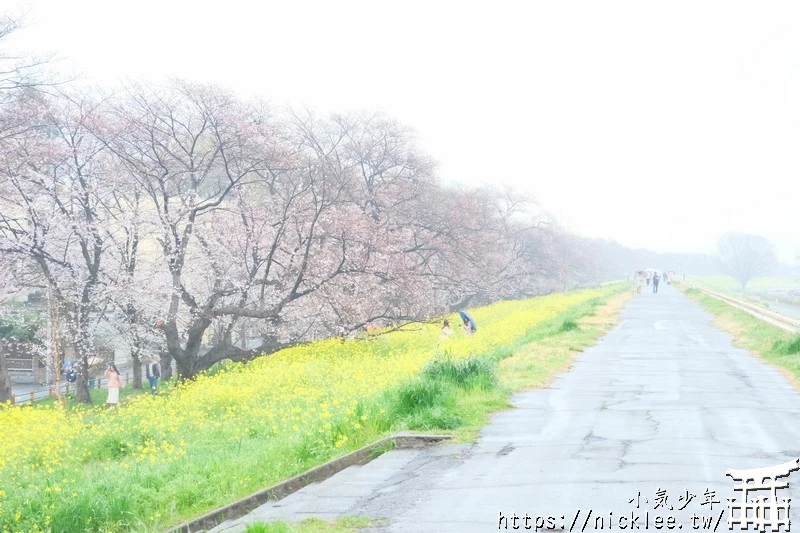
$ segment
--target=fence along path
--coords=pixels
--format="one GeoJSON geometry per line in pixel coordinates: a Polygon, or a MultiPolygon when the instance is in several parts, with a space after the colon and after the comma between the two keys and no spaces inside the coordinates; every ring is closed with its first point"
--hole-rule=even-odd
{"type": "Polygon", "coordinates": [[[707,288],[697,284],[683,281],[678,281],[685,286],[696,289],[720,300],[724,301],[730,305],[748,313],[758,319],[780,328],[791,333],[797,333],[800,329],[800,320],[789,317],[744,300],[739,299],[707,288]]]}
{"type": "MultiPolygon", "coordinates": [[[[22,405],[42,400],[55,395],[56,388],[53,384],[37,387],[27,392],[12,394],[11,403],[15,405],[22,405]]],[[[132,368],[121,368],[120,370],[125,386],[128,386],[133,380],[133,369],[132,368]]],[[[107,380],[103,375],[101,377],[90,379],[90,388],[105,388],[107,384],[107,380]]],[[[60,386],[62,394],[67,394],[75,390],[75,385],[68,382],[63,377],[60,386]]],[[[142,370],[143,382],[145,374],[144,363],[142,363],[142,370]]]]}

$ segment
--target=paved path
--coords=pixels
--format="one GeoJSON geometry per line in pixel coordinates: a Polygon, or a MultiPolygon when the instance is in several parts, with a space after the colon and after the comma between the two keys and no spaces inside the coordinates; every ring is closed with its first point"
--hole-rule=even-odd
{"type": "MultiPolygon", "coordinates": [[[[572,369],[555,380],[549,388],[520,394],[512,401],[517,408],[495,415],[474,445],[443,445],[431,450],[389,452],[366,466],[351,468],[318,485],[312,485],[280,502],[264,505],[242,520],[224,524],[213,531],[243,531],[243,523],[259,520],[298,519],[309,517],[361,516],[386,519],[374,532],[483,532],[513,530],[513,515],[532,518],[527,524],[535,531],[535,516],[553,516],[552,526],[574,531],[599,529],[596,517],[603,517],[604,529],[628,527],[633,512],[639,529],[656,529],[655,516],[673,517],[682,529],[693,530],[692,513],[701,518],[693,523],[700,529],[727,530],[726,497],[740,498],[725,470],[774,466],[800,457],[800,395],[780,372],[732,345],[730,336],[714,328],[710,316],[671,286],[661,286],[657,295],[649,291],[637,296],[623,311],[620,324],[594,346],[578,356],[572,369]],[[667,507],[657,508],[657,490],[665,490],[667,507]],[[687,504],[680,499],[687,491],[695,496],[687,504]],[[712,522],[704,528],[702,516],[712,522]],[[639,509],[634,500],[640,492],[639,509]]],[[[799,503],[800,471],[789,477],[789,488],[778,493],[799,503]]],[[[524,531],[525,521],[515,522],[524,531]]]]}

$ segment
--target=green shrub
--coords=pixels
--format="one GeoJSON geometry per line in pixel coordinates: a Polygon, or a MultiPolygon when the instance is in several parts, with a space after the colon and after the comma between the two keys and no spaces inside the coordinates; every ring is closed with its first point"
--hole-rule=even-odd
{"type": "Polygon", "coordinates": [[[456,404],[446,406],[438,405],[426,408],[411,415],[406,421],[409,429],[414,430],[452,430],[458,428],[464,424],[464,419],[456,411],[456,404]]]}
{"type": "Polygon", "coordinates": [[[483,358],[473,357],[465,359],[441,359],[430,362],[423,371],[423,376],[435,380],[448,381],[462,388],[477,387],[484,389],[492,388],[496,384],[495,365],[483,358]]]}
{"type": "Polygon", "coordinates": [[[409,382],[401,387],[398,393],[395,413],[400,417],[411,415],[425,409],[433,406],[446,400],[446,396],[452,396],[445,386],[440,380],[436,380],[421,378],[409,382]]]}
{"type": "Polygon", "coordinates": [[[798,334],[792,340],[787,343],[787,354],[795,354],[800,353],[800,334],[798,334]]]}
{"type": "Polygon", "coordinates": [[[773,347],[775,351],[781,354],[787,355],[791,355],[800,353],[800,334],[796,334],[792,339],[788,340],[779,341],[775,342],[773,347]]]}
{"type": "Polygon", "coordinates": [[[93,450],[94,454],[89,456],[92,459],[104,460],[111,459],[117,459],[126,456],[132,451],[123,440],[119,436],[113,435],[106,435],[99,440],[96,447],[93,450]]]}
{"type": "Polygon", "coordinates": [[[578,329],[578,324],[574,320],[568,319],[562,322],[560,329],[561,332],[565,332],[573,330],[578,329]]]}

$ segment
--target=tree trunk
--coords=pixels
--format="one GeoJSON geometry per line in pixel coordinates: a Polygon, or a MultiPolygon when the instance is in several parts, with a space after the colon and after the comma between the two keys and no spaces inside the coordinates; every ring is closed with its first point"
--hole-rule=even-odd
{"type": "MultiPolygon", "coordinates": [[[[86,355],[81,355],[78,359],[77,369],[76,392],[76,400],[81,403],[91,404],[91,398],[89,390],[89,379],[90,381],[88,361],[86,355]]],[[[99,387],[99,377],[97,380],[99,387]]]]}
{"type": "MultiPolygon", "coordinates": [[[[92,404],[89,388],[91,378],[89,368],[88,360],[91,343],[88,331],[87,316],[79,306],[64,303],[64,309],[59,313],[67,326],[70,340],[69,344],[76,360],[76,368],[77,378],[75,384],[76,400],[80,403],[92,404]]],[[[99,387],[99,377],[97,381],[99,387]]]]}
{"type": "MultiPolygon", "coordinates": [[[[199,365],[199,352],[202,346],[203,335],[211,324],[211,320],[206,317],[202,317],[194,320],[186,335],[185,347],[181,349],[179,337],[176,335],[171,335],[167,331],[167,349],[172,359],[175,361],[178,375],[180,380],[190,379],[194,378],[199,371],[204,370],[199,365]]],[[[177,332],[173,323],[167,327],[171,328],[173,333],[177,332]]]]}
{"type": "Polygon", "coordinates": [[[0,403],[4,403],[9,400],[13,399],[13,395],[10,378],[7,367],[6,360],[5,349],[2,343],[0,343],[0,403]]]}
{"type": "MultiPolygon", "coordinates": [[[[134,333],[130,346],[131,350],[131,359],[133,367],[133,389],[142,389],[141,351],[142,352],[143,341],[138,333],[134,333]]],[[[133,305],[128,304],[125,310],[129,326],[133,328],[139,319],[137,311],[133,305]]],[[[133,273],[131,268],[128,273],[133,273]]]]}
{"type": "Polygon", "coordinates": [[[141,359],[138,354],[134,355],[132,354],[131,358],[132,364],[133,380],[132,384],[132,388],[137,390],[142,389],[142,368],[141,359]]]}
{"type": "Polygon", "coordinates": [[[172,377],[172,363],[173,359],[167,350],[162,350],[159,355],[160,357],[161,380],[166,381],[170,380],[172,377]]]}
{"type": "Polygon", "coordinates": [[[177,373],[180,380],[193,379],[200,370],[197,367],[199,349],[195,349],[193,354],[191,354],[182,359],[174,358],[176,363],[177,373]]]}
{"type": "MultiPolygon", "coordinates": [[[[202,348],[202,335],[211,323],[206,319],[196,320],[189,332],[185,348],[181,348],[176,336],[172,337],[172,342],[167,338],[167,351],[170,361],[175,360],[179,379],[184,380],[193,379],[197,374],[210,368],[216,363],[225,359],[230,359],[237,362],[250,360],[262,354],[267,355],[284,348],[298,344],[297,342],[286,343],[280,342],[274,337],[263,338],[261,346],[251,350],[242,349],[230,344],[230,337],[226,338],[220,343],[212,347],[200,357],[199,353],[202,348]]],[[[162,368],[166,366],[167,358],[162,357],[162,368]]]]}
{"type": "Polygon", "coordinates": [[[131,349],[131,356],[133,375],[133,383],[132,385],[133,389],[142,389],[142,376],[141,353],[141,340],[137,337],[132,344],[131,349]]]}

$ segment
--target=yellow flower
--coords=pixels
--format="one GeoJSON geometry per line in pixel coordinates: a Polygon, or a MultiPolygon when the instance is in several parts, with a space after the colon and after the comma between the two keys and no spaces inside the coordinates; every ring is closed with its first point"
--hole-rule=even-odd
{"type": "MultiPolygon", "coordinates": [[[[344,433],[360,430],[358,439],[374,437],[367,413],[373,412],[375,398],[419,374],[428,363],[438,357],[467,358],[510,346],[538,324],[597,297],[612,294],[618,289],[597,289],[565,294],[554,294],[529,300],[503,302],[469,311],[480,328],[473,337],[455,334],[448,340],[446,354],[439,347],[440,324],[425,325],[413,331],[396,331],[368,341],[342,342],[332,339],[294,347],[231,368],[212,377],[203,376],[156,395],[143,394],[125,402],[117,410],[30,406],[18,408],[0,404],[0,481],[0,530],[41,530],[43,513],[31,517],[30,508],[49,509],[48,516],[59,516],[88,493],[110,498],[115,496],[94,489],[116,477],[127,487],[146,493],[152,486],[176,481],[164,478],[172,471],[185,471],[191,474],[208,467],[209,450],[213,450],[215,471],[211,483],[231,481],[243,491],[275,483],[275,476],[293,476],[299,463],[291,448],[300,444],[333,456],[334,451],[354,445],[344,433]],[[252,479],[242,480],[241,472],[257,472],[252,479]],[[25,501],[35,493],[41,501],[25,501]],[[53,497],[62,491],[71,497],[53,497]],[[268,457],[274,464],[259,463],[268,457]]],[[[176,519],[166,500],[158,509],[126,509],[132,516],[157,517],[164,521],[176,519]]],[[[104,530],[95,517],[81,516],[75,520],[86,521],[85,529],[104,530]]],[[[189,475],[192,490],[212,490],[211,486],[197,486],[197,476],[189,475]]],[[[379,408],[379,415],[387,415],[386,408],[379,408]]],[[[457,315],[446,318],[458,324],[457,315]]]]}

